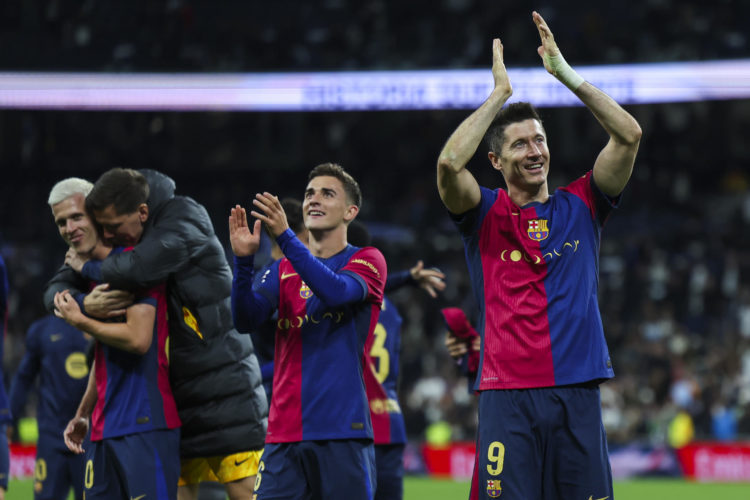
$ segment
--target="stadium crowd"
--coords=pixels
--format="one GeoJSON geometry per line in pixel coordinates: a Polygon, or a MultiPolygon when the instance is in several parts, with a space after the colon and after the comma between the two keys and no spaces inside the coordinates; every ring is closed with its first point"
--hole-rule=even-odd
{"type": "MultiPolygon", "coordinates": [[[[40,292],[61,262],[64,248],[52,229],[45,201],[51,185],[74,174],[94,180],[110,166],[158,169],[174,178],[180,191],[207,206],[221,242],[229,247],[225,213],[236,203],[247,203],[257,190],[301,197],[305,184],[290,182],[290,174],[329,160],[341,163],[359,179],[366,201],[360,214],[392,269],[406,269],[419,259],[446,272],[447,288],[436,301],[417,289],[400,290],[391,296],[403,316],[401,397],[409,438],[420,442],[430,424],[448,422],[454,440],[474,440],[476,400],[443,347],[445,331],[439,308],[456,305],[475,315],[461,242],[434,189],[434,165],[445,137],[468,112],[455,111],[305,114],[51,112],[53,111],[0,111],[0,159],[2,163],[0,251],[8,264],[11,288],[4,365],[6,382],[11,379],[22,356],[24,335],[30,323],[44,314],[40,292]]],[[[750,101],[719,101],[627,107],[645,130],[635,169],[621,205],[605,226],[600,265],[600,305],[616,377],[601,387],[605,424],[611,442],[667,442],[669,423],[682,410],[691,416],[697,438],[719,439],[750,438],[750,235],[743,230],[750,227],[750,147],[742,134],[750,125],[750,101]]],[[[538,65],[538,56],[525,48],[536,45],[535,31],[517,28],[528,8],[510,3],[490,12],[482,0],[446,0],[442,2],[400,2],[328,0],[320,4],[295,2],[296,16],[282,17],[288,2],[262,4],[236,1],[224,3],[236,13],[227,17],[211,3],[190,1],[141,2],[126,11],[127,2],[70,2],[53,0],[2,5],[3,43],[29,47],[26,51],[2,51],[0,65],[5,70],[157,71],[246,71],[487,67],[489,38],[502,35],[508,67],[538,65]],[[446,18],[461,29],[444,30],[446,18]]],[[[710,10],[699,9],[697,1],[651,0],[636,10],[621,2],[582,2],[574,15],[556,6],[538,7],[553,25],[571,63],[590,64],[749,57],[750,47],[740,24],[750,17],[748,2],[721,0],[710,10]]],[[[542,109],[552,151],[551,188],[565,184],[592,166],[594,158],[581,157],[577,151],[599,151],[606,138],[583,108],[542,109]]],[[[497,185],[486,162],[473,161],[470,168],[483,185],[497,185]]]]}
{"type": "MultiPolygon", "coordinates": [[[[131,71],[271,71],[401,69],[486,66],[486,41],[496,34],[515,41],[515,47],[535,47],[538,40],[518,19],[525,19],[532,6],[523,2],[468,0],[390,2],[382,0],[325,0],[309,4],[286,0],[268,3],[227,0],[219,5],[203,0],[161,0],[148,2],[39,0],[32,2],[5,2],[0,8],[4,45],[27,48],[0,53],[0,68],[22,70],[131,71]]],[[[578,64],[723,59],[747,56],[749,48],[743,20],[750,17],[750,5],[740,0],[717,0],[707,10],[703,1],[645,0],[635,7],[624,2],[584,0],[569,8],[550,1],[533,5],[556,29],[556,36],[567,42],[568,59],[578,64]]],[[[536,66],[538,59],[533,49],[514,54],[516,66],[536,66]]]]}

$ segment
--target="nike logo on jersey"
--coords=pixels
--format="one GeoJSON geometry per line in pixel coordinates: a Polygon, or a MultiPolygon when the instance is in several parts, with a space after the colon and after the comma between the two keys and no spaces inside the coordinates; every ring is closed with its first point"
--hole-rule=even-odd
{"type": "Polygon", "coordinates": [[[62,334],[54,334],[50,335],[50,340],[51,342],[55,342],[61,340],[62,338],[62,334]]]}
{"type": "MultiPolygon", "coordinates": [[[[605,496],[607,497],[604,497],[596,499],[595,500],[606,500],[610,497],[609,496],[605,496]]],[[[594,500],[592,495],[591,494],[588,500],[594,500]]]]}
{"type": "Polygon", "coordinates": [[[249,457],[246,458],[240,461],[237,461],[235,458],[235,463],[234,461],[235,466],[239,466],[244,463],[248,461],[249,459],[249,457]]]}
{"type": "Polygon", "coordinates": [[[295,276],[299,273],[282,273],[281,278],[281,280],[283,280],[290,277],[295,276]]]}
{"type": "Polygon", "coordinates": [[[147,496],[144,494],[137,497],[131,497],[131,500],[140,500],[145,498],[147,496]]]}

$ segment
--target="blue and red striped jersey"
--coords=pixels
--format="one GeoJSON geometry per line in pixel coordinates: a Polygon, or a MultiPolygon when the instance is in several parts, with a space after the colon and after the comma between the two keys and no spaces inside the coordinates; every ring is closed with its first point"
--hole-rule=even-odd
{"type": "Polygon", "coordinates": [[[398,399],[397,391],[399,371],[400,339],[401,327],[403,321],[395,305],[385,296],[381,310],[379,320],[373,333],[369,338],[365,350],[365,367],[364,380],[370,407],[370,412],[373,428],[375,445],[406,443],[406,432],[404,419],[398,399]]]}
{"type": "Polygon", "coordinates": [[[468,266],[480,313],[478,330],[483,339],[476,390],[545,387],[571,384],[614,377],[597,301],[600,234],[604,222],[617,203],[599,191],[590,172],[557,191],[544,203],[533,202],[521,208],[515,205],[504,190],[481,189],[481,200],[478,206],[464,214],[452,215],[463,238],[468,266]]]}
{"type": "Polygon", "coordinates": [[[160,429],[174,429],[181,425],[169,380],[169,365],[166,348],[168,337],[166,284],[162,283],[148,292],[136,302],[152,304],[156,309],[152,343],[146,354],[140,355],[106,345],[97,341],[95,349],[95,378],[98,398],[92,415],[91,441],[160,429]]]}
{"type": "Polygon", "coordinates": [[[273,395],[270,407],[266,442],[273,443],[315,440],[372,438],[372,428],[363,378],[363,361],[365,342],[377,325],[386,277],[386,268],[383,255],[373,247],[358,248],[350,245],[341,252],[327,259],[317,259],[335,273],[346,273],[359,281],[367,291],[363,301],[332,308],[321,301],[301,278],[286,257],[269,266],[256,287],[257,291],[278,308],[277,328],[275,337],[273,395]]]}

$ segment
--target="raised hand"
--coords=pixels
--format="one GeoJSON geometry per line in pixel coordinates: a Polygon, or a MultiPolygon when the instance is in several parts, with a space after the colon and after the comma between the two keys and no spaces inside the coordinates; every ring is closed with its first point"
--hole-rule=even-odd
{"type": "Polygon", "coordinates": [[[543,59],[545,67],[550,73],[554,74],[553,68],[549,67],[548,58],[553,57],[560,54],[560,51],[555,41],[552,33],[548,26],[540,14],[535,11],[532,14],[532,18],[538,29],[542,45],[538,47],[537,51],[540,56],[543,59]],[[547,56],[545,59],[545,53],[547,56]]]}
{"type": "Polygon", "coordinates": [[[255,221],[252,232],[250,230],[247,219],[246,210],[238,204],[231,211],[229,218],[229,229],[230,241],[233,253],[238,257],[242,257],[255,254],[260,246],[260,220],[255,221]]]}
{"type": "Polygon", "coordinates": [[[257,194],[253,202],[254,205],[259,211],[254,210],[250,213],[265,224],[273,237],[277,237],[283,233],[289,226],[287,221],[285,212],[278,198],[270,193],[265,192],[257,194]]]}
{"type": "Polygon", "coordinates": [[[493,39],[493,61],[492,70],[495,86],[495,90],[497,90],[508,96],[512,95],[512,87],[504,63],[504,48],[499,38],[493,39]]]}
{"type": "Polygon", "coordinates": [[[584,82],[584,78],[574,71],[564,58],[554,39],[554,36],[541,15],[534,11],[532,14],[532,18],[538,29],[542,45],[538,47],[537,51],[542,59],[545,69],[570,89],[574,91],[584,82]]]}
{"type": "Polygon", "coordinates": [[[415,266],[410,269],[411,278],[416,281],[421,288],[422,288],[433,298],[437,298],[437,292],[442,291],[447,287],[444,281],[445,277],[444,273],[436,269],[424,269],[424,265],[422,260],[419,260],[415,266]]]}

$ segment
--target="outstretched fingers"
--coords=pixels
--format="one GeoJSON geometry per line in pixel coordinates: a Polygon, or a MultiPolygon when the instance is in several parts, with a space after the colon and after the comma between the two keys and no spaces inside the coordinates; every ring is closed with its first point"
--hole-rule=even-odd
{"type": "Polygon", "coordinates": [[[532,14],[532,18],[537,27],[542,45],[537,50],[540,56],[544,57],[545,52],[549,56],[554,56],[558,54],[559,50],[556,44],[552,33],[546,22],[538,12],[534,11],[532,14]]]}
{"type": "Polygon", "coordinates": [[[262,221],[268,228],[273,236],[277,237],[287,229],[288,225],[285,212],[277,196],[265,192],[256,196],[253,203],[258,210],[251,212],[251,214],[262,221]]]}
{"type": "Polygon", "coordinates": [[[245,209],[240,206],[241,205],[237,205],[230,210],[229,223],[229,227],[230,233],[235,232],[241,228],[247,226],[246,216],[245,209]]]}
{"type": "Polygon", "coordinates": [[[494,61],[499,62],[504,64],[504,48],[500,39],[496,37],[493,41],[493,57],[494,61]]]}
{"type": "Polygon", "coordinates": [[[546,38],[552,37],[552,34],[548,26],[545,21],[540,14],[535,11],[532,14],[532,18],[538,29],[541,39],[543,40],[546,38]]]}
{"type": "Polygon", "coordinates": [[[496,89],[501,90],[504,94],[511,95],[512,93],[512,88],[504,62],[504,48],[500,39],[496,37],[493,41],[493,61],[492,70],[495,86],[496,89]]]}

